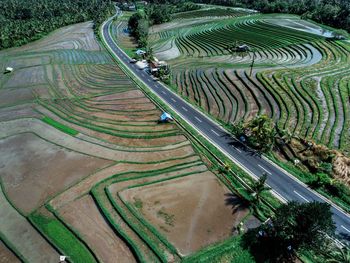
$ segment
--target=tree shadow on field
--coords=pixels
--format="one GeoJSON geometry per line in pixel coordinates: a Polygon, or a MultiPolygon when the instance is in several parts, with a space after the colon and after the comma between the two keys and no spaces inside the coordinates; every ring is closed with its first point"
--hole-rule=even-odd
{"type": "MultiPolygon", "coordinates": [[[[227,206],[231,206],[232,210],[232,215],[234,215],[237,213],[242,212],[248,209],[249,209],[249,202],[232,193],[226,193],[225,196],[225,205],[227,206]]],[[[231,229],[233,235],[237,234],[237,225],[233,225],[232,230],[231,229]]]]}
{"type": "Polygon", "coordinates": [[[232,214],[234,214],[238,212],[243,211],[249,208],[249,202],[245,200],[234,194],[230,193],[226,193],[225,195],[226,197],[225,201],[225,205],[233,207],[232,208],[232,214]]]}

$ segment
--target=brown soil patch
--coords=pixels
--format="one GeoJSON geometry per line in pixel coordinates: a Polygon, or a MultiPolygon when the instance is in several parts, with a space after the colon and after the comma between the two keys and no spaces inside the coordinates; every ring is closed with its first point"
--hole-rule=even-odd
{"type": "Polygon", "coordinates": [[[25,87],[36,84],[42,84],[46,83],[45,76],[45,67],[43,66],[33,66],[35,67],[30,67],[16,70],[11,73],[11,77],[10,78],[4,86],[3,84],[3,88],[24,87],[25,87]]]}
{"type": "Polygon", "coordinates": [[[231,236],[234,223],[238,223],[248,212],[246,209],[232,215],[231,207],[225,204],[226,195],[229,191],[216,177],[213,173],[209,172],[199,174],[193,175],[144,186],[129,189],[121,192],[120,197],[127,202],[132,203],[136,200],[142,200],[142,208],[138,210],[147,220],[150,223],[174,245],[183,256],[188,255],[208,245],[225,239],[231,236]]]}
{"type": "Polygon", "coordinates": [[[21,262],[13,252],[6,247],[4,243],[0,240],[0,262],[5,263],[19,263],[21,262]]]}
{"type": "Polygon", "coordinates": [[[71,151],[60,147],[41,139],[35,135],[27,133],[9,137],[0,141],[0,148],[2,153],[0,158],[1,178],[6,192],[16,207],[25,213],[29,213],[35,208],[43,204],[47,198],[61,191],[80,180],[96,169],[112,163],[105,160],[95,158],[71,151]]]}
{"type": "Polygon", "coordinates": [[[19,105],[11,107],[1,108],[0,111],[0,121],[5,121],[12,120],[18,118],[39,118],[42,116],[41,115],[33,110],[32,105],[33,104],[22,104],[24,105],[19,105]]]}
{"type": "Polygon", "coordinates": [[[0,89],[0,107],[9,106],[9,105],[25,103],[29,102],[33,102],[34,100],[35,99],[31,89],[29,88],[23,88],[19,89],[0,89]]]}
{"type": "Polygon", "coordinates": [[[185,157],[194,153],[193,149],[191,145],[179,148],[156,152],[131,152],[119,151],[111,149],[85,141],[84,141],[72,136],[66,136],[68,135],[36,119],[19,119],[13,121],[3,122],[0,128],[0,137],[4,137],[19,133],[30,132],[34,133],[46,140],[62,146],[63,147],[77,152],[81,152],[86,154],[92,156],[109,160],[120,161],[145,162],[160,161],[175,158],[185,157]]]}
{"type": "Polygon", "coordinates": [[[79,232],[79,233],[101,262],[117,262],[119,263],[136,262],[134,256],[126,245],[114,232],[105,221],[90,195],[87,195],[67,205],[60,210],[60,214],[69,225],[79,232]]]}
{"type": "Polygon", "coordinates": [[[103,180],[113,175],[127,172],[138,171],[156,170],[186,162],[194,162],[199,160],[199,156],[192,156],[184,159],[167,161],[153,164],[132,164],[120,163],[106,168],[91,175],[72,187],[67,190],[50,201],[50,205],[57,209],[65,204],[74,200],[78,197],[83,195],[89,192],[94,185],[103,180]]]}
{"type": "Polygon", "coordinates": [[[139,90],[129,90],[131,91],[127,91],[113,94],[102,96],[100,96],[96,98],[93,98],[97,101],[104,100],[112,100],[117,99],[121,100],[128,99],[141,98],[145,98],[144,94],[139,90]]]}

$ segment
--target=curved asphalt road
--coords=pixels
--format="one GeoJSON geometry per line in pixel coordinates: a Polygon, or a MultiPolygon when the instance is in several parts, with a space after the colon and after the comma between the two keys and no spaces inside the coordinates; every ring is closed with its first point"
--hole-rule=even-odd
{"type": "MultiPolygon", "coordinates": [[[[154,81],[151,76],[144,71],[137,68],[135,64],[130,64],[130,59],[117,45],[111,37],[109,29],[112,21],[109,20],[102,25],[102,36],[107,44],[110,52],[114,53],[135,75],[147,85],[149,89],[159,97],[164,102],[180,115],[180,116],[226,155],[251,175],[255,177],[261,176],[264,172],[268,174],[267,183],[282,200],[287,201],[293,200],[300,202],[307,202],[314,201],[325,202],[326,200],[293,177],[274,164],[264,158],[258,156],[235,140],[231,135],[187,102],[158,82],[154,81]]],[[[342,240],[350,242],[350,217],[332,204],[333,219],[337,228],[337,233],[342,240]]]]}

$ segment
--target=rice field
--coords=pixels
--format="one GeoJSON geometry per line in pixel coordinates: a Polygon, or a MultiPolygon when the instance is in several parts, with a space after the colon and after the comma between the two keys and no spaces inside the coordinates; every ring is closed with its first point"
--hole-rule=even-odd
{"type": "MultiPolygon", "coordinates": [[[[231,244],[241,251],[236,239],[232,238],[232,230],[244,219],[257,220],[247,207],[234,214],[226,199],[235,190],[220,181],[210,162],[195,148],[182,130],[174,123],[158,124],[158,120],[162,112],[115,63],[93,35],[92,23],[82,23],[60,29],[40,40],[19,48],[0,51],[0,69],[11,66],[15,69],[11,74],[0,74],[0,164],[2,171],[0,178],[0,216],[6,220],[0,220],[0,262],[59,262],[59,255],[67,255],[69,262],[177,262],[185,261],[194,262],[204,254],[208,246],[215,244],[211,249],[213,256],[219,256],[231,244]],[[207,213],[207,206],[218,208],[207,213]],[[136,194],[133,189],[143,189],[136,194]],[[220,213],[220,220],[215,216],[220,213]]],[[[249,254],[246,250],[244,257],[249,259],[249,254]]]]}
{"type": "Polygon", "coordinates": [[[339,41],[325,39],[331,33],[312,23],[302,20],[296,16],[271,14],[267,15],[238,12],[236,16],[217,18],[214,8],[207,16],[195,15],[191,18],[181,17],[169,23],[151,28],[150,40],[157,58],[168,61],[172,70],[172,88],[210,115],[224,123],[229,124],[248,119],[257,114],[266,114],[273,118],[281,128],[286,128],[294,134],[342,151],[349,155],[350,123],[350,103],[349,58],[350,46],[348,41],[339,41]],[[251,48],[245,52],[237,52],[234,47],[245,44],[251,48]],[[250,67],[254,60],[253,71],[250,67]]]}

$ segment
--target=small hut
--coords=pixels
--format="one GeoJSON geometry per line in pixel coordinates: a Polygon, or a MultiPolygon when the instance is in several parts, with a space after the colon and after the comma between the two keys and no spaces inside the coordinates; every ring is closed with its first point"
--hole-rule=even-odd
{"type": "Polygon", "coordinates": [[[13,70],[13,68],[11,67],[6,67],[5,72],[6,73],[11,73],[13,70]]]}
{"type": "Polygon", "coordinates": [[[246,52],[250,51],[250,49],[248,45],[244,44],[242,45],[240,45],[236,46],[236,51],[241,52],[246,52]]]}
{"type": "Polygon", "coordinates": [[[161,116],[160,117],[159,123],[160,121],[160,123],[164,123],[169,122],[174,120],[172,116],[168,113],[167,112],[163,112],[161,116]]]}

